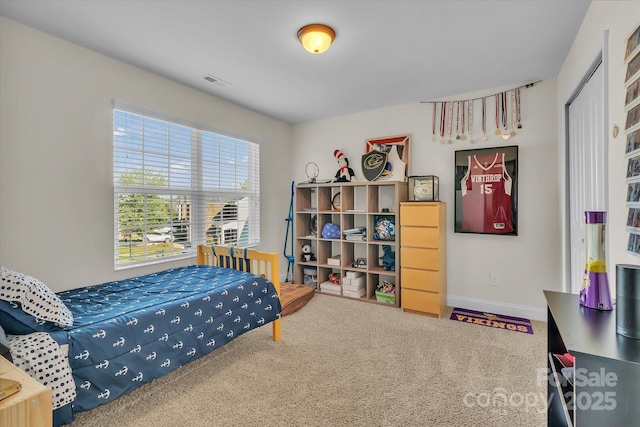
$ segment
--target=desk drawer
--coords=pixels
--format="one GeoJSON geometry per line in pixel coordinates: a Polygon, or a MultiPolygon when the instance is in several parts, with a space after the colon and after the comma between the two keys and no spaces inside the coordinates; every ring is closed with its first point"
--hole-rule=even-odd
{"type": "Polygon", "coordinates": [[[412,248],[402,246],[401,249],[401,267],[405,267],[439,271],[440,263],[440,251],[437,249],[412,248]]]}
{"type": "Polygon", "coordinates": [[[441,285],[442,274],[436,271],[422,270],[401,267],[401,278],[402,288],[433,292],[439,292],[441,288],[440,283],[441,285]]]}
{"type": "Polygon", "coordinates": [[[424,248],[438,248],[440,236],[438,228],[432,227],[418,227],[401,225],[401,239],[402,245],[424,248]]]}
{"type": "Polygon", "coordinates": [[[401,303],[403,309],[416,311],[435,314],[441,316],[440,295],[437,293],[425,292],[402,288],[401,291],[401,303]]]}

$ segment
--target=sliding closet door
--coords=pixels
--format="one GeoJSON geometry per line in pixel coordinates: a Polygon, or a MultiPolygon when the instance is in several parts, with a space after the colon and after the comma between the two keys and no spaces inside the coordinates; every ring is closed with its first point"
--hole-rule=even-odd
{"type": "Polygon", "coordinates": [[[568,154],[569,168],[568,175],[569,205],[569,237],[570,247],[569,290],[573,293],[578,293],[582,285],[586,258],[584,212],[588,210],[608,210],[606,193],[608,173],[604,108],[605,102],[604,94],[605,92],[603,67],[600,63],[574,100],[568,105],[568,154]]]}

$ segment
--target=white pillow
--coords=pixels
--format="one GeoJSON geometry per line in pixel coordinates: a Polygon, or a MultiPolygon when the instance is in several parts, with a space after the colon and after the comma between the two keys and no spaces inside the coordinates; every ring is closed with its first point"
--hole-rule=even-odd
{"type": "Polygon", "coordinates": [[[0,300],[11,302],[18,302],[24,312],[42,321],[50,321],[62,326],[71,326],[73,323],[73,315],[56,294],[40,281],[32,277],[12,270],[5,267],[0,266],[0,300]]]}

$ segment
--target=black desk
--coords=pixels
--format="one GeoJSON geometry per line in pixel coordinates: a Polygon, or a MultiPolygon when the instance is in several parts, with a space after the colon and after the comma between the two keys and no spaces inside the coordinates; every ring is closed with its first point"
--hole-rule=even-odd
{"type": "Polygon", "coordinates": [[[548,426],[575,426],[580,427],[591,426],[606,427],[640,425],[640,341],[616,334],[616,311],[600,311],[580,306],[578,295],[549,291],[544,291],[548,307],[548,368],[550,381],[548,381],[548,426]],[[561,373],[562,364],[551,354],[563,354],[568,352],[575,357],[573,385],[561,373]]]}

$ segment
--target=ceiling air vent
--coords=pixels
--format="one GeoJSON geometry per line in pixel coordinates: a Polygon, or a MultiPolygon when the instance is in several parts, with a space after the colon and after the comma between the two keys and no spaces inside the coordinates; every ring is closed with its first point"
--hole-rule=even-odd
{"type": "Polygon", "coordinates": [[[202,77],[206,82],[212,83],[218,86],[223,87],[230,86],[231,84],[230,83],[216,77],[212,75],[209,74],[202,77]]]}

